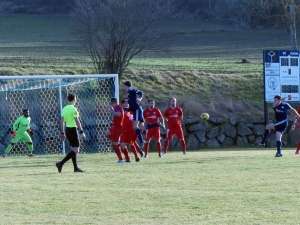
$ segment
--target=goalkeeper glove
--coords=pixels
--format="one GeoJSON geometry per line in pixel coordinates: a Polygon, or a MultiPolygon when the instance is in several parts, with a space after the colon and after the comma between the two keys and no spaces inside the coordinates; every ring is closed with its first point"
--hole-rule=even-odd
{"type": "Polygon", "coordinates": [[[11,131],[12,138],[15,138],[16,136],[16,131],[11,131]]]}
{"type": "Polygon", "coordinates": [[[30,129],[26,131],[28,132],[30,136],[33,136],[34,135],[34,131],[30,129]]]}

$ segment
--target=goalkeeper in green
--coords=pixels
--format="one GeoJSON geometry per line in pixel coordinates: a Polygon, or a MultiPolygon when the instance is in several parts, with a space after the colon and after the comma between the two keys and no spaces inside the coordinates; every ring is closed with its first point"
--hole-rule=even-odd
{"type": "Polygon", "coordinates": [[[8,146],[5,151],[5,153],[2,158],[6,158],[8,153],[10,152],[14,145],[20,141],[21,140],[22,142],[27,144],[28,148],[28,154],[29,158],[34,156],[33,151],[33,145],[31,137],[32,135],[33,137],[34,133],[30,128],[30,125],[31,119],[29,116],[29,110],[27,109],[23,109],[23,115],[18,118],[13,124],[12,131],[11,130],[12,138],[11,142],[8,146]]]}

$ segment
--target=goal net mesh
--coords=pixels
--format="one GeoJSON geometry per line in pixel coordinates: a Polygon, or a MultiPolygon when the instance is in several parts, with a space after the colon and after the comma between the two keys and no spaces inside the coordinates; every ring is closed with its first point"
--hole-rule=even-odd
{"type": "MultiPolygon", "coordinates": [[[[81,140],[81,144],[80,153],[93,153],[111,151],[109,140],[105,136],[105,132],[108,128],[111,115],[106,110],[111,98],[116,96],[116,92],[117,88],[114,76],[110,77],[106,74],[105,77],[87,77],[85,76],[73,78],[55,78],[55,76],[45,79],[34,79],[30,78],[22,79],[4,79],[0,79],[0,147],[4,153],[11,140],[11,135],[10,133],[12,125],[17,118],[22,115],[22,110],[25,108],[29,110],[31,119],[30,127],[35,133],[32,138],[33,142],[33,153],[37,155],[54,154],[62,154],[64,148],[60,136],[61,108],[68,104],[67,97],[69,93],[75,94],[77,98],[76,106],[79,112],[79,117],[86,135],[86,140],[81,140]]],[[[27,154],[27,145],[21,141],[14,146],[10,153],[12,155],[22,155],[27,154]]],[[[71,149],[67,140],[65,143],[65,153],[68,153],[71,149]]]]}

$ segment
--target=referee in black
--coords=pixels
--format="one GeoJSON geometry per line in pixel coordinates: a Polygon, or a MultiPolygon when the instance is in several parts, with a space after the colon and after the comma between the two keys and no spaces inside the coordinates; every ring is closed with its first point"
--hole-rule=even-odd
{"type": "Polygon", "coordinates": [[[68,100],[69,104],[64,107],[62,111],[61,126],[61,138],[63,142],[67,138],[73,150],[69,152],[61,162],[57,162],[56,164],[59,174],[62,170],[62,168],[65,162],[67,162],[71,158],[74,166],[74,172],[85,172],[79,168],[78,169],[77,162],[77,156],[79,152],[80,143],[78,133],[78,131],[84,140],[86,137],[82,129],[81,122],[80,124],[79,118],[79,114],[76,107],[74,106],[76,102],[76,97],[73,93],[68,95],[68,100]]]}

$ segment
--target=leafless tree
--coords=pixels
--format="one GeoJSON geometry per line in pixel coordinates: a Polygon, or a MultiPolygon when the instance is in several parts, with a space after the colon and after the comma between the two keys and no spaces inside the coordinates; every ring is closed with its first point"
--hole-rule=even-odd
{"type": "Polygon", "coordinates": [[[170,16],[175,8],[175,0],[75,0],[73,16],[78,23],[76,30],[76,35],[81,41],[85,49],[93,63],[97,73],[117,73],[119,76],[119,81],[122,76],[124,71],[129,64],[131,60],[145,48],[149,42],[156,34],[152,29],[154,24],[170,16]]]}

